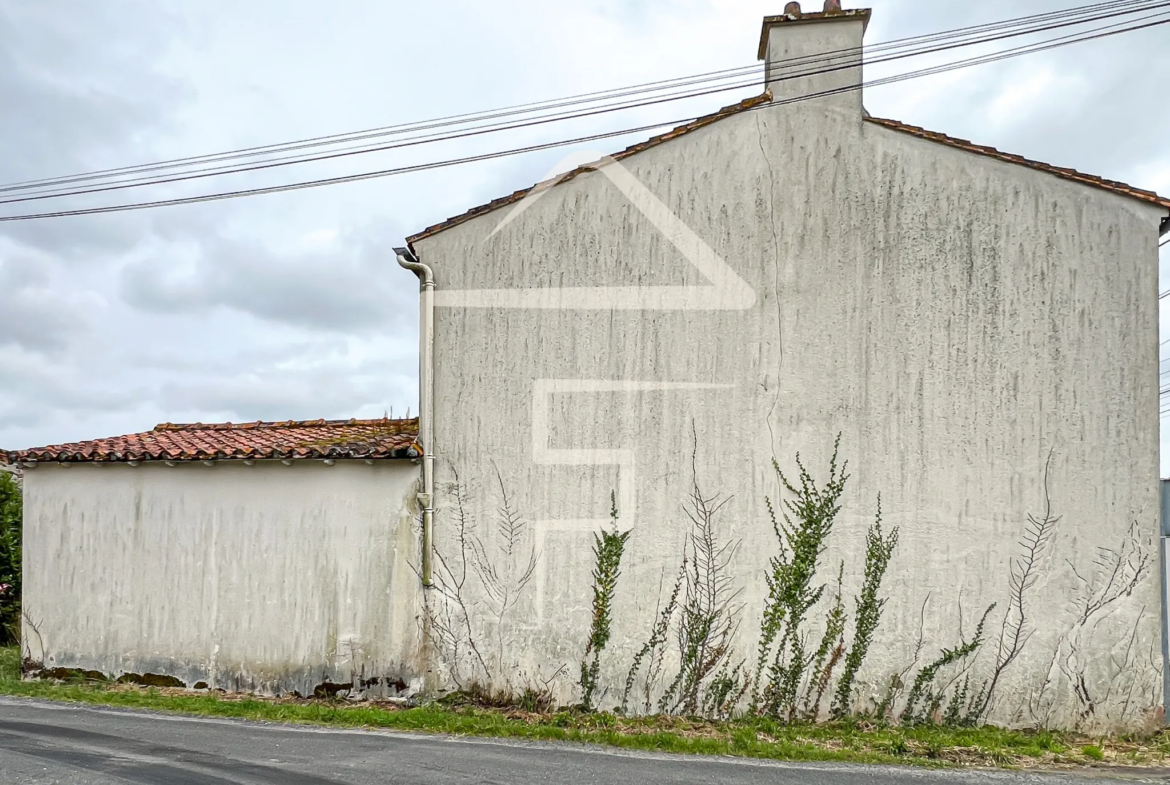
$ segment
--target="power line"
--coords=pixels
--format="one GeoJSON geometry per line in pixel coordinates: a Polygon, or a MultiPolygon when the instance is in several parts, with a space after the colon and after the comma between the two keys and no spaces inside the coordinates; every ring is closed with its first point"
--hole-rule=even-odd
{"type": "MultiPolygon", "coordinates": [[[[298,156],[255,163],[203,169],[162,177],[131,178],[89,188],[75,189],[60,189],[0,200],[0,205],[166,184],[223,175],[258,171],[296,164],[321,161],[472,137],[638,108],[737,89],[760,84],[755,80],[704,90],[672,94],[654,99],[614,104],[581,111],[557,114],[511,123],[498,123],[445,134],[427,134],[388,144],[342,150],[310,156],[298,156]]],[[[1077,42],[1069,39],[1088,40],[1103,36],[1103,31],[1158,17],[1163,14],[1153,14],[1144,18],[1101,26],[1087,32],[1075,33],[973,59],[982,62],[992,62],[1018,50],[1039,51],[1052,47],[1058,42],[1077,42]]],[[[953,43],[929,49],[912,51],[873,60],[869,64],[879,64],[970,45],[953,43]]],[[[795,79],[856,67],[855,62],[821,69],[786,75],[772,81],[795,79]]],[[[1164,1],[1141,9],[1170,8],[1170,1],[1164,1]]],[[[1019,33],[1011,33],[992,39],[981,39],[979,43],[1014,37],[1019,33]]],[[[1070,23],[1065,22],[1045,29],[1067,27],[1070,23]]],[[[952,70],[954,63],[935,69],[952,70]]],[[[649,126],[656,129],[665,123],[649,126]]],[[[918,75],[929,75],[929,69],[918,75]]],[[[871,85],[881,84],[884,80],[879,80],[871,85]]]]}
{"type": "MultiPolygon", "coordinates": [[[[48,178],[0,186],[0,190],[9,190],[48,184],[82,180],[109,174],[169,167],[194,162],[206,163],[212,160],[282,151],[294,145],[309,143],[330,144],[364,138],[366,134],[396,133],[405,130],[416,130],[428,123],[440,123],[468,118],[481,119],[498,116],[490,111],[450,116],[433,121],[425,121],[312,138],[295,142],[253,147],[224,153],[195,156],[157,163],[101,170],[83,175],[48,178]]],[[[971,35],[1031,22],[1043,22],[1053,18],[1072,15],[1089,17],[1078,22],[1083,23],[1093,21],[1092,14],[1129,9],[1147,4],[1152,0],[1122,0],[1118,2],[1099,3],[1059,12],[1053,12],[939,33],[923,35],[877,45],[870,48],[869,52],[877,52],[912,44],[971,35]]],[[[599,96],[607,98],[630,91],[662,85],[675,86],[681,81],[728,74],[739,75],[746,71],[760,70],[763,66],[756,64],[751,66],[728,69],[678,79],[664,80],[631,87],[581,94],[564,100],[582,99],[599,96]]],[[[789,59],[787,63],[806,62],[860,51],[860,46],[822,54],[789,59]]],[[[535,102],[494,111],[505,112],[535,108],[542,109],[560,105],[561,98],[547,101],[535,102]]]]}
{"type": "MultiPolygon", "coordinates": [[[[488,160],[648,131],[689,121],[694,117],[578,137],[482,154],[368,172],[281,185],[138,203],[0,217],[0,222],[127,211],[163,206],[190,204],[318,187],[353,182],[488,160]]],[[[1166,24],[1170,19],[1156,21],[1102,32],[1103,28],[1085,33],[1066,36],[993,54],[977,57],[872,81],[866,86],[874,87],[997,61],[1077,43],[1094,40],[1166,24]]],[[[777,106],[859,90],[860,84],[768,103],[763,106],[777,106]]],[[[752,111],[762,106],[745,110],[752,111]]]]}
{"type": "MultiPolygon", "coordinates": [[[[634,86],[521,105],[500,110],[454,115],[450,117],[284,143],[142,165],[103,170],[84,174],[28,181],[0,186],[0,192],[24,191],[129,174],[186,167],[193,165],[260,156],[483,121],[694,85],[743,77],[764,68],[757,64],[634,86]]],[[[895,51],[916,46],[917,50],[868,61],[870,65],[964,46],[968,46],[1070,26],[1087,24],[1118,16],[1124,16],[1165,7],[1166,3],[1158,3],[1153,0],[1119,0],[1059,11],[897,40],[869,48],[870,53],[895,51]],[[922,50],[922,44],[946,41],[959,41],[946,46],[922,50]],[[978,38],[982,34],[998,31],[1000,35],[978,38]]],[[[771,64],[789,67],[835,61],[845,54],[862,52],[860,47],[790,59],[771,64]]],[[[289,157],[287,166],[348,154],[374,152],[393,148],[382,146],[306,158],[289,157]]],[[[676,94],[670,100],[681,100],[753,85],[753,81],[706,91],[676,94]]],[[[554,122],[588,116],[591,112],[559,115],[545,121],[554,122]]],[[[614,111],[665,101],[658,99],[647,103],[632,103],[604,109],[614,111]]],[[[215,168],[218,173],[229,174],[254,169],[227,166],[215,168]]],[[[501,124],[484,133],[524,126],[501,124]]],[[[809,75],[802,72],[784,78],[796,78],[809,75]]],[[[52,195],[75,195],[69,191],[60,191],[52,195]]],[[[162,179],[148,184],[159,184],[175,180],[162,179]]],[[[852,63],[831,70],[854,67],[852,63]]],[[[134,182],[153,178],[136,178],[134,182]]]]}

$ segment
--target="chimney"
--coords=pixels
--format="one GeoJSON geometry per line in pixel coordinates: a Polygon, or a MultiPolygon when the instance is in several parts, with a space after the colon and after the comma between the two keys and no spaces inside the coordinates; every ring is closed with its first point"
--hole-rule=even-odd
{"type": "Polygon", "coordinates": [[[782,15],[764,17],[758,56],[766,63],[767,85],[776,103],[801,97],[831,94],[809,99],[807,105],[839,110],[858,117],[862,116],[862,41],[870,16],[870,9],[842,10],[840,0],[825,0],[823,11],[803,13],[799,2],[788,2],[782,15]],[[838,93],[843,88],[855,88],[838,93]]]}

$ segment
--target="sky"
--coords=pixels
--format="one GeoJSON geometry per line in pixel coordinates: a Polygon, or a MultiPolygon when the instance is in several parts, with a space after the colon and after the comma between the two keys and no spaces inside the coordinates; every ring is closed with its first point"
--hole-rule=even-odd
{"type": "MultiPolygon", "coordinates": [[[[16,449],[143,431],[159,423],[400,416],[417,411],[417,280],[397,266],[392,248],[426,226],[541,179],[570,150],[563,149],[445,169],[289,193],[113,214],[0,223],[0,448],[16,449]]],[[[529,1],[410,3],[394,0],[274,0],[175,2],[164,0],[0,0],[0,185],[459,114],[755,63],[761,16],[781,12],[781,0],[586,0],[570,4],[529,1]]],[[[869,112],[1170,195],[1170,107],[1162,75],[1170,71],[1170,25],[967,70],[865,90],[869,112]]],[[[0,206],[0,215],[50,207],[66,209],[241,189],[379,169],[693,116],[758,92],[752,89],[489,137],[120,193],[0,206]]],[[[866,44],[1065,8],[1080,0],[986,0],[982,2],[875,0],[866,44]]],[[[985,48],[873,67],[869,79],[990,50],[985,48]]],[[[1161,254],[1162,287],[1170,286],[1169,246],[1161,254]]],[[[617,150],[648,135],[644,133],[604,142],[617,150]]]]}

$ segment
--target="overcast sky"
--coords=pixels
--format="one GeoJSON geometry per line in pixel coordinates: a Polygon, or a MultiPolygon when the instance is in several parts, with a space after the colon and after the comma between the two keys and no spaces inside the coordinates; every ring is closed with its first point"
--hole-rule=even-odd
{"type": "MultiPolygon", "coordinates": [[[[392,248],[409,233],[539,179],[565,150],[301,192],[127,213],[0,224],[0,447],[12,449],[147,430],[158,422],[365,417],[416,410],[417,282],[395,264],[392,248]]],[[[782,11],[783,0],[586,0],[576,3],[253,0],[0,0],[0,184],[439,117],[754,63],[761,16],[782,11]]],[[[869,112],[1170,194],[1170,104],[1163,79],[1170,70],[1170,26],[865,92],[869,112]]],[[[46,206],[78,207],[237,189],[394,166],[698,114],[757,92],[750,90],[482,139],[132,192],[0,207],[0,215],[46,206]]],[[[975,1],[876,0],[867,44],[1067,7],[1075,0],[975,1]]],[[[869,71],[875,77],[925,65],[917,59],[869,71]]],[[[1170,282],[1170,253],[1162,253],[1164,285],[1170,282]]],[[[605,142],[615,150],[647,134],[605,142]]]]}

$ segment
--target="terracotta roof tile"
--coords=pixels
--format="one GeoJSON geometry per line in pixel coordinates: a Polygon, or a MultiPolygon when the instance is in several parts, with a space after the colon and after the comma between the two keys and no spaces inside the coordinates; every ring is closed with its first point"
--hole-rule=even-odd
{"type": "Polygon", "coordinates": [[[1121,182],[1106,179],[1067,168],[1059,167],[1000,151],[996,148],[976,144],[967,140],[956,138],[893,120],[870,117],[865,117],[867,122],[918,137],[927,140],[1048,173],[1058,177],[1134,198],[1170,210],[1170,198],[1163,197],[1154,192],[1136,188],[1121,182]]]}
{"type": "MultiPolygon", "coordinates": [[[[659,145],[728,117],[769,103],[772,99],[771,93],[765,93],[723,108],[714,113],[698,118],[664,133],[628,147],[610,156],[616,161],[659,145]]],[[[408,245],[477,217],[521,200],[533,190],[547,184],[562,184],[582,173],[596,169],[597,163],[583,165],[557,177],[492,201],[429,227],[414,235],[407,238],[408,245]]]]}
{"type": "Polygon", "coordinates": [[[76,443],[64,444],[18,451],[0,452],[0,457],[11,463],[42,461],[75,462],[116,462],[160,460],[185,461],[236,459],[315,459],[332,458],[385,459],[418,457],[422,451],[417,441],[418,419],[346,420],[330,420],[208,424],[161,424],[149,432],[76,443]]]}

